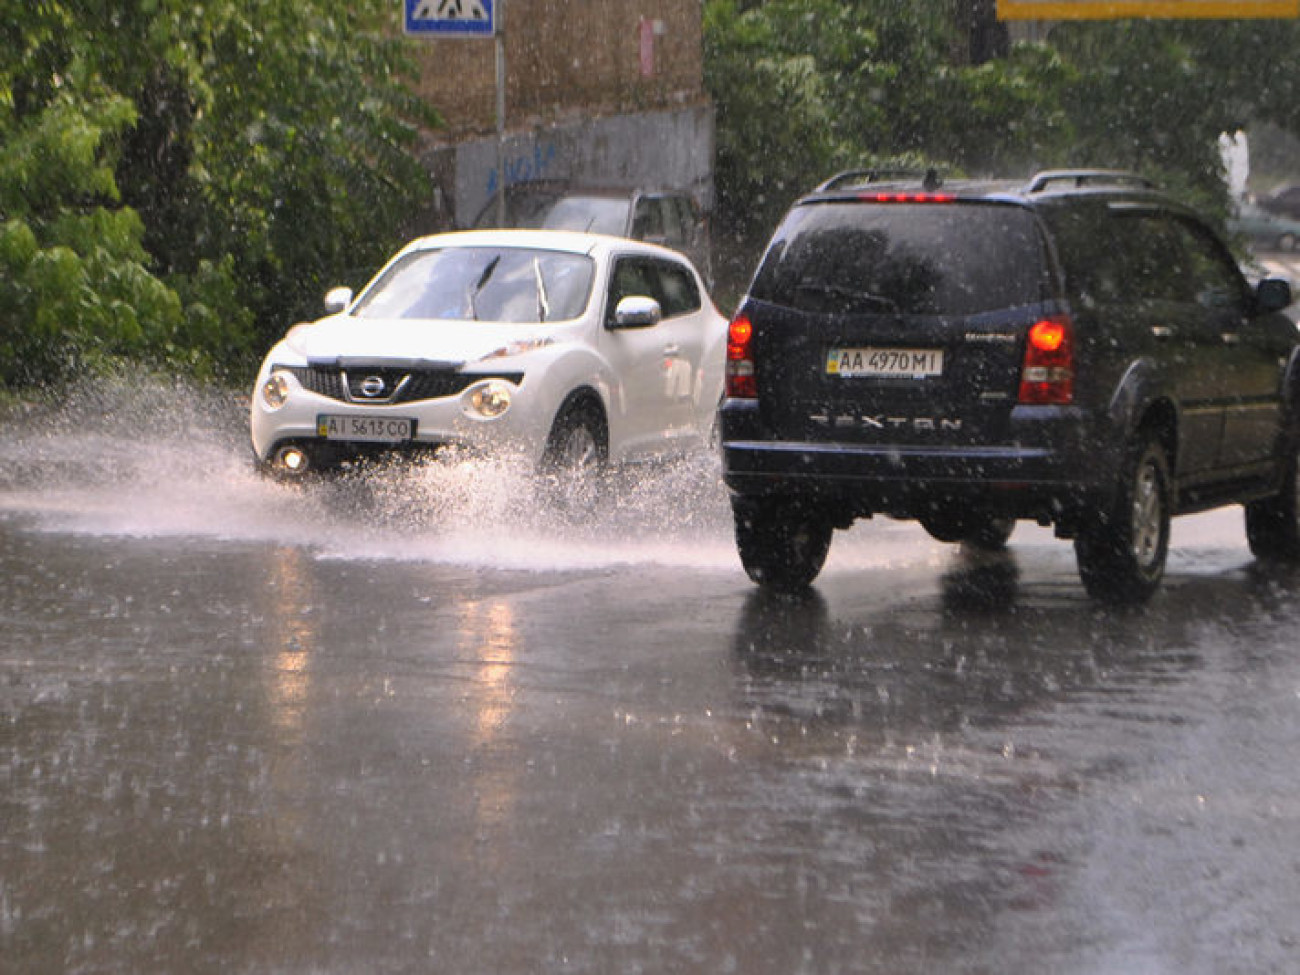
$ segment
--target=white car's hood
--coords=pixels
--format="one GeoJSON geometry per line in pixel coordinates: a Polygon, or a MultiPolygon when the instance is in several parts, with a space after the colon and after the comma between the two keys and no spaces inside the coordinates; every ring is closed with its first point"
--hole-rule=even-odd
{"type": "Polygon", "coordinates": [[[313,361],[342,359],[413,360],[465,363],[479,360],[514,343],[530,343],[553,333],[550,327],[531,328],[514,324],[418,319],[373,319],[338,315],[294,327],[283,342],[295,353],[313,361]]]}

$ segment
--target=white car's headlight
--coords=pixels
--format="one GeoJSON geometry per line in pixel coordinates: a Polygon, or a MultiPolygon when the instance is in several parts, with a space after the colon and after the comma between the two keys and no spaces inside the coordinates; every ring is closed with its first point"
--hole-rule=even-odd
{"type": "Polygon", "coordinates": [[[277,370],[270,375],[261,387],[261,395],[263,403],[270,409],[275,410],[280,408],[287,402],[291,386],[288,372],[277,370]]]}
{"type": "Polygon", "coordinates": [[[544,348],[554,344],[554,338],[550,336],[544,336],[528,339],[514,340],[482,357],[483,361],[501,358],[514,357],[544,348]]]}
{"type": "Polygon", "coordinates": [[[466,403],[470,414],[485,419],[494,419],[506,413],[511,406],[514,388],[510,383],[500,380],[492,380],[473,387],[466,393],[466,403]]]}

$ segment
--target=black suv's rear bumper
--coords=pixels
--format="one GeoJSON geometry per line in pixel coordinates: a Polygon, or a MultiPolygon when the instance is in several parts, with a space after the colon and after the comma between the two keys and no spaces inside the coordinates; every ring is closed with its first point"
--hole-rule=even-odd
{"type": "Polygon", "coordinates": [[[1011,517],[1068,522],[1072,513],[1102,501],[1113,488],[1120,456],[1108,438],[1088,430],[1081,411],[1060,408],[1036,409],[1017,417],[1008,444],[940,446],[779,440],[766,431],[756,404],[748,401],[727,401],[721,411],[723,478],[732,493],[740,496],[790,495],[813,499],[834,517],[859,517],[877,513],[913,518],[937,504],[954,503],[976,505],[1011,517]]]}

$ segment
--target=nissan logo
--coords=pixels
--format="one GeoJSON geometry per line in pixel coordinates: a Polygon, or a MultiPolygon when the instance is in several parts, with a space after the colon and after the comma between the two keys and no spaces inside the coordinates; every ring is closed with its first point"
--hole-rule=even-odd
{"type": "Polygon", "coordinates": [[[369,398],[376,398],[384,395],[386,389],[386,385],[384,380],[381,376],[373,375],[365,378],[360,384],[359,390],[362,396],[369,398]]]}

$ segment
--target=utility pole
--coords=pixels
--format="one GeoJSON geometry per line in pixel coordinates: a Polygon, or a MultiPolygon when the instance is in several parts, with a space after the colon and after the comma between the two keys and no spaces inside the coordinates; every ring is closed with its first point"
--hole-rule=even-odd
{"type": "Polygon", "coordinates": [[[495,11],[496,124],[497,139],[496,154],[497,184],[496,189],[496,210],[497,226],[506,227],[505,121],[506,103],[505,5],[505,0],[496,0],[495,11]]]}

